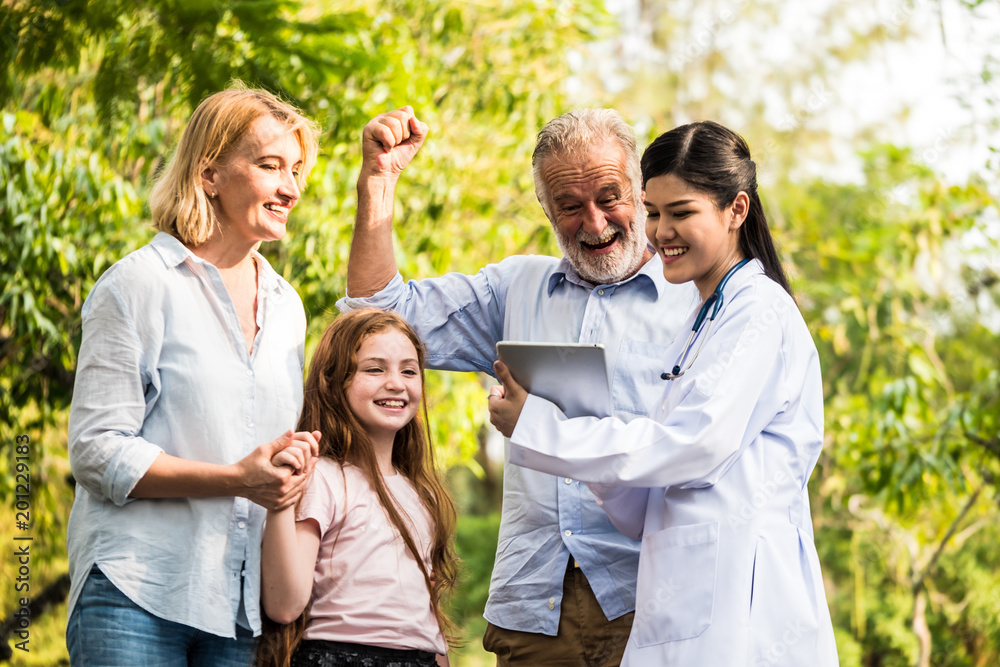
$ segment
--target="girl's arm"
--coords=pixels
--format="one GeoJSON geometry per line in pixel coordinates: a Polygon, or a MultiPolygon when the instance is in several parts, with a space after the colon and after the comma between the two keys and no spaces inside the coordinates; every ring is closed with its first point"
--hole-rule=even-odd
{"type": "Polygon", "coordinates": [[[279,511],[269,510],[264,528],[261,561],[261,594],[263,610],[271,620],[283,624],[290,623],[300,616],[310,600],[314,571],[321,540],[319,524],[313,518],[295,522],[295,507],[290,507],[279,511]]]}

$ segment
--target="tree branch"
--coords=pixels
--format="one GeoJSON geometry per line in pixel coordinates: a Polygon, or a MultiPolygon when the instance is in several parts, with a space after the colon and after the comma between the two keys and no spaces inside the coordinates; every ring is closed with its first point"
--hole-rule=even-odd
{"type": "Polygon", "coordinates": [[[975,435],[965,430],[964,437],[965,437],[972,442],[981,446],[998,457],[1000,457],[1000,438],[985,439],[975,435]]]}
{"type": "Polygon", "coordinates": [[[915,595],[918,594],[931,570],[933,569],[948,543],[957,531],[960,523],[966,516],[978,499],[983,487],[981,484],[971,495],[960,513],[951,524],[928,562],[915,579],[912,589],[915,595]]]}

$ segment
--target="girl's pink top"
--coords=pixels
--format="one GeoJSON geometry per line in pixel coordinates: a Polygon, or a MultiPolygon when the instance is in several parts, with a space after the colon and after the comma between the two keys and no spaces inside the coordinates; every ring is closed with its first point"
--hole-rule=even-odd
{"type": "MultiPolygon", "coordinates": [[[[343,466],[323,457],[318,462],[297,514],[297,521],[311,520],[319,524],[321,543],[313,580],[312,605],[304,639],[336,641],[398,649],[417,649],[444,655],[447,647],[432,609],[429,593],[419,567],[395,529],[361,470],[349,464],[343,466]]],[[[381,478],[394,498],[429,571],[431,565],[432,520],[408,478],[398,475],[381,478]]]]}

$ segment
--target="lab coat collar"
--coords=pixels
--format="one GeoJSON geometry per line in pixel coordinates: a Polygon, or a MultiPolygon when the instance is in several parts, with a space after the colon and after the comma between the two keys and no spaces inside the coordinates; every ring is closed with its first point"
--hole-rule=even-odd
{"type": "Polygon", "coordinates": [[[743,267],[734,273],[725,287],[726,293],[733,293],[741,286],[749,282],[755,277],[761,275],[765,275],[765,271],[762,263],[757,258],[753,258],[743,267]]]}

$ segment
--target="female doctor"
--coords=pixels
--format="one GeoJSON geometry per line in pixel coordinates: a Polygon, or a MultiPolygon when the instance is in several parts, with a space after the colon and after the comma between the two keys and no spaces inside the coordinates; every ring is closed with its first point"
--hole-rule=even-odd
{"type": "Polygon", "coordinates": [[[793,299],[773,244],[757,191],[756,168],[742,137],[714,122],[684,125],[662,135],[647,148],[642,159],[648,238],[663,263],[664,277],[674,284],[693,280],[703,300],[668,350],[663,369],[664,394],[655,418],[623,422],[614,418],[566,418],[553,403],[525,393],[499,361],[495,369],[503,385],[490,390],[491,422],[511,440],[510,463],[588,482],[604,509],[624,534],[642,538],[636,616],[622,664],[629,667],[837,666],[837,655],[813,535],[806,484],[820,452],[823,438],[823,400],[817,351],[793,299]]]}

